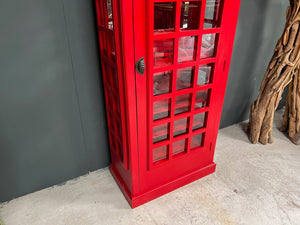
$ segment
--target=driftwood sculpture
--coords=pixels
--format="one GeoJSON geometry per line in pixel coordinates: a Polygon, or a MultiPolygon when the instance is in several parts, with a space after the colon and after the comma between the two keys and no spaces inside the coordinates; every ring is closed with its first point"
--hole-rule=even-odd
{"type": "Polygon", "coordinates": [[[250,117],[248,126],[249,138],[251,142],[255,144],[259,141],[263,144],[272,143],[273,141],[272,129],[274,113],[277,108],[284,90],[288,84],[288,92],[286,102],[285,112],[282,123],[281,130],[287,132],[292,142],[296,144],[300,144],[300,28],[300,0],[290,0],[290,5],[287,10],[286,19],[286,23],[283,34],[278,41],[272,58],[269,64],[261,85],[258,97],[251,105],[250,117]]]}

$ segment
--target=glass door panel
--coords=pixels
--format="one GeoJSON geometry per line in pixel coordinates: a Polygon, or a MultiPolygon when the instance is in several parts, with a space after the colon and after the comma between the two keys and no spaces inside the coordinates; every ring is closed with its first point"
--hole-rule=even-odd
{"type": "Polygon", "coordinates": [[[153,111],[150,114],[149,123],[152,140],[149,144],[150,158],[150,169],[163,162],[167,163],[180,155],[183,157],[203,149],[208,118],[210,114],[210,97],[213,85],[214,67],[218,50],[218,46],[219,30],[215,29],[210,32],[209,28],[217,28],[220,24],[221,0],[193,1],[166,1],[154,0],[153,7],[153,27],[149,31],[151,43],[149,43],[152,58],[153,62],[153,67],[149,69],[150,92],[148,95],[150,106],[153,111]]]}

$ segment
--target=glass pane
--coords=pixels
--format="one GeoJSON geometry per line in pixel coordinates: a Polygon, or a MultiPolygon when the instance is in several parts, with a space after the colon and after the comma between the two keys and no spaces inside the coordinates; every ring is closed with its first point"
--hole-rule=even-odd
{"type": "Polygon", "coordinates": [[[204,90],[202,91],[198,91],[196,94],[195,109],[204,108],[202,107],[207,107],[208,105],[208,90],[204,90]]]}
{"type": "Polygon", "coordinates": [[[195,59],[195,55],[197,43],[197,37],[195,36],[188,36],[184,37],[181,37],[179,40],[178,60],[178,62],[182,62],[191,61],[195,59]]]}
{"type": "Polygon", "coordinates": [[[153,162],[156,162],[162,160],[167,159],[168,153],[168,147],[166,146],[161,146],[161,147],[153,149],[153,162]]]}
{"type": "Polygon", "coordinates": [[[186,134],[188,131],[189,124],[189,120],[188,118],[185,118],[177,120],[174,122],[173,135],[174,136],[178,136],[184,134],[186,134]]]}
{"type": "Polygon", "coordinates": [[[170,107],[171,103],[170,99],[166,99],[158,101],[157,101],[153,103],[153,120],[156,120],[168,117],[170,116],[170,107]]]}
{"type": "Polygon", "coordinates": [[[161,32],[174,31],[175,17],[175,2],[164,2],[160,3],[154,3],[154,28],[155,32],[161,32]]]}
{"type": "Polygon", "coordinates": [[[191,150],[192,148],[201,147],[203,144],[203,135],[202,133],[194,136],[192,136],[191,141],[191,150]]]}
{"type": "Polygon", "coordinates": [[[198,72],[197,85],[199,86],[204,85],[210,83],[211,79],[213,65],[211,64],[207,64],[205,65],[200,65],[199,68],[198,72]]]}
{"type": "Polygon", "coordinates": [[[206,113],[202,113],[194,115],[193,120],[193,131],[201,128],[205,127],[205,121],[206,113]]]}
{"type": "Polygon", "coordinates": [[[202,36],[202,40],[201,51],[200,58],[205,58],[214,57],[215,55],[215,49],[216,39],[216,35],[215,33],[213,34],[207,34],[202,36]]]}
{"type": "Polygon", "coordinates": [[[177,73],[176,90],[179,90],[193,87],[193,83],[194,71],[193,67],[187,67],[189,68],[178,69],[177,73]]]}
{"type": "Polygon", "coordinates": [[[187,94],[185,95],[177,96],[175,99],[175,115],[186,112],[190,111],[191,101],[191,94],[187,94]]]}
{"type": "Polygon", "coordinates": [[[207,0],[206,3],[205,13],[204,26],[205,29],[210,28],[214,28],[219,26],[220,10],[220,4],[221,0],[207,0]]]}
{"type": "Polygon", "coordinates": [[[153,51],[154,55],[154,66],[157,67],[162,66],[169,65],[173,63],[174,42],[174,40],[172,39],[165,39],[163,40],[158,40],[154,41],[154,47],[153,51]]]}
{"type": "Polygon", "coordinates": [[[106,16],[107,14],[107,28],[112,29],[113,29],[113,21],[112,8],[112,4],[111,0],[106,0],[106,7],[105,11],[107,12],[106,16]]]}
{"type": "Polygon", "coordinates": [[[188,139],[184,139],[173,143],[173,148],[172,155],[173,155],[186,152],[187,149],[188,139]]]}
{"type": "Polygon", "coordinates": [[[169,123],[165,124],[164,124],[153,127],[153,143],[156,143],[160,141],[167,140],[169,137],[169,123]]]}
{"type": "Polygon", "coordinates": [[[171,88],[172,84],[171,79],[172,75],[172,71],[167,71],[163,72],[157,73],[154,74],[153,83],[153,94],[154,96],[171,92],[171,88]]]}
{"type": "Polygon", "coordinates": [[[199,1],[185,1],[181,3],[181,11],[180,28],[183,29],[188,30],[197,29],[199,28],[200,12],[201,2],[199,1]]]}

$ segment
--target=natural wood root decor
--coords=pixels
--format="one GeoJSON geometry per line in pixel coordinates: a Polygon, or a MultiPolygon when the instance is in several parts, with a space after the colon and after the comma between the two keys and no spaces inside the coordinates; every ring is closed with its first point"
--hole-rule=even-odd
{"type": "Polygon", "coordinates": [[[299,30],[300,18],[300,0],[290,0],[290,6],[288,7],[286,17],[287,21],[282,35],[278,41],[272,58],[269,64],[261,85],[258,97],[251,105],[250,117],[248,126],[249,138],[252,143],[256,144],[258,141],[263,144],[272,143],[273,141],[272,129],[274,113],[281,99],[282,94],[286,86],[288,85],[288,92],[286,102],[286,106],[282,124],[281,131],[287,131],[288,134],[292,142],[299,145],[300,143],[300,63],[300,34],[299,30]]]}

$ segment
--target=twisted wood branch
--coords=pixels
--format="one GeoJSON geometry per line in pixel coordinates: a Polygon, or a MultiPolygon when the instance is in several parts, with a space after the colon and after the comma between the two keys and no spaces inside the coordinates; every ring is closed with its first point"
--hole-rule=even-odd
{"type": "MultiPolygon", "coordinates": [[[[257,99],[252,103],[251,108],[249,122],[248,126],[249,138],[252,143],[262,142],[262,144],[273,143],[273,137],[272,130],[274,113],[281,99],[285,87],[291,83],[291,87],[289,88],[287,105],[284,119],[284,123],[282,126],[282,131],[289,129],[289,133],[295,138],[297,133],[299,141],[299,121],[300,117],[299,113],[300,107],[300,103],[298,98],[300,83],[298,84],[300,56],[300,34],[299,30],[300,24],[300,0],[290,0],[290,5],[287,10],[286,17],[287,21],[282,35],[278,41],[272,58],[269,64],[263,79],[257,99]],[[291,132],[290,129],[296,130],[291,132]],[[295,123],[295,125],[291,125],[291,123],[295,123]]],[[[297,140],[292,142],[297,143],[297,140]]]]}

